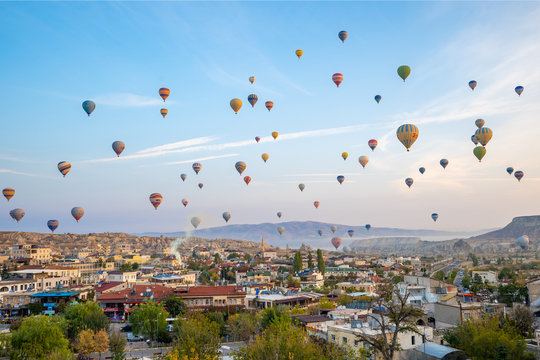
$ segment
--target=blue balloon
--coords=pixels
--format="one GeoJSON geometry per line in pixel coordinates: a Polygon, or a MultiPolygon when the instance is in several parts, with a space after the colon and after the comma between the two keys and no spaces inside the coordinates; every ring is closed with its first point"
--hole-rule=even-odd
{"type": "Polygon", "coordinates": [[[420,167],[419,170],[419,171],[422,175],[425,171],[425,168],[424,167],[420,167]]]}
{"type": "Polygon", "coordinates": [[[83,109],[90,117],[90,115],[94,110],[96,106],[94,102],[90,100],[85,100],[82,104],[83,109]]]}
{"type": "Polygon", "coordinates": [[[448,166],[449,161],[446,159],[441,159],[440,161],[440,165],[444,168],[446,168],[447,164],[448,166]]]}

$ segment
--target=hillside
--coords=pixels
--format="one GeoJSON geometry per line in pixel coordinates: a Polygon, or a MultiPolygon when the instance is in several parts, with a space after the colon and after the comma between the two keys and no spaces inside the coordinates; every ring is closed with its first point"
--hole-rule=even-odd
{"type": "Polygon", "coordinates": [[[503,228],[470,238],[469,240],[500,239],[515,239],[520,236],[524,235],[528,235],[531,242],[537,242],[540,238],[540,215],[533,216],[522,216],[513,218],[511,222],[503,228]]]}

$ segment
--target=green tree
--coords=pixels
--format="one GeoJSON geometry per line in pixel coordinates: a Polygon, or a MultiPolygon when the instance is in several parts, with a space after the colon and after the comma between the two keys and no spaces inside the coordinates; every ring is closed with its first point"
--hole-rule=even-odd
{"type": "Polygon", "coordinates": [[[185,312],[186,308],[186,306],[182,298],[178,297],[174,294],[172,296],[165,301],[165,306],[167,310],[172,317],[177,317],[185,312]]]}
{"type": "Polygon", "coordinates": [[[169,316],[169,313],[164,309],[162,304],[155,302],[149,302],[147,303],[142,303],[135,307],[129,321],[133,328],[133,333],[142,335],[152,340],[156,340],[159,332],[162,331],[166,331],[167,324],[166,320],[169,316]]]}
{"type": "Polygon", "coordinates": [[[471,285],[471,277],[468,272],[465,272],[465,274],[462,279],[462,286],[465,288],[469,288],[471,285]]]}
{"type": "Polygon", "coordinates": [[[109,351],[111,354],[113,360],[125,360],[125,349],[127,342],[126,337],[118,331],[112,331],[109,337],[109,351]]]}
{"type": "Polygon", "coordinates": [[[42,313],[43,309],[43,305],[39,302],[31,302],[33,303],[29,303],[27,306],[29,310],[32,315],[38,315],[42,313]]]}
{"type": "Polygon", "coordinates": [[[188,357],[191,359],[196,357],[199,359],[216,359],[218,355],[220,340],[219,331],[219,326],[216,322],[212,321],[202,314],[193,314],[184,320],[177,320],[173,327],[174,335],[175,339],[173,343],[174,351],[180,355],[179,359],[183,359],[188,357]]]}
{"type": "Polygon", "coordinates": [[[444,281],[445,276],[444,272],[439,270],[440,271],[438,271],[434,274],[434,278],[437,280],[442,281],[444,281]]]}
{"type": "Polygon", "coordinates": [[[308,263],[307,265],[309,270],[314,269],[314,266],[313,259],[311,251],[309,251],[308,256],[308,263]]]}
{"type": "Polygon", "coordinates": [[[256,317],[252,314],[247,312],[243,312],[230,316],[227,322],[228,332],[229,336],[232,341],[247,341],[260,333],[259,329],[259,324],[256,317]]]}
{"type": "Polygon", "coordinates": [[[137,271],[139,268],[139,264],[137,262],[133,262],[131,266],[132,271],[137,271]]]}
{"type": "Polygon", "coordinates": [[[282,306],[278,306],[276,307],[272,307],[264,309],[260,314],[261,319],[260,322],[261,329],[265,329],[270,326],[271,323],[275,321],[279,318],[285,317],[288,318],[288,315],[286,311],[286,308],[282,306]]]}
{"type": "Polygon", "coordinates": [[[104,313],[102,308],[95,302],[88,301],[84,303],[80,303],[66,307],[64,312],[64,316],[67,321],[68,326],[67,331],[68,338],[75,342],[79,332],[86,329],[92,330],[96,332],[102,329],[108,330],[109,325],[109,321],[104,313]]]}
{"type": "Polygon", "coordinates": [[[252,259],[252,257],[249,253],[245,253],[243,257],[245,261],[249,263],[252,259]]]}
{"type": "Polygon", "coordinates": [[[221,259],[219,253],[215,253],[214,256],[214,264],[219,264],[221,263],[221,259]]]}
{"type": "Polygon", "coordinates": [[[331,301],[326,297],[322,297],[318,304],[318,305],[320,309],[335,309],[336,307],[335,303],[331,301]]]}
{"type": "Polygon", "coordinates": [[[293,271],[296,273],[300,272],[302,270],[303,266],[302,256],[300,252],[301,251],[296,251],[293,262],[293,271]]]}
{"type": "Polygon", "coordinates": [[[516,280],[511,280],[508,284],[504,285],[499,285],[498,289],[499,299],[500,301],[505,303],[510,306],[514,303],[523,303],[527,301],[528,295],[528,288],[523,284],[518,283],[516,280]]]}
{"type": "Polygon", "coordinates": [[[11,339],[11,334],[7,333],[0,333],[0,357],[9,357],[10,353],[12,352],[11,339]]]}
{"type": "Polygon", "coordinates": [[[79,333],[77,339],[75,346],[78,352],[80,357],[88,358],[91,353],[98,352],[101,359],[101,353],[106,351],[109,345],[109,340],[107,332],[103,329],[96,332],[92,330],[84,330],[79,333]]]}
{"type": "Polygon", "coordinates": [[[38,315],[25,318],[18,329],[12,333],[11,342],[12,348],[11,359],[24,359],[41,360],[57,358],[68,359],[74,357],[68,348],[69,342],[64,335],[67,325],[64,319],[58,316],[48,316],[38,315]]]}
{"type": "Polygon", "coordinates": [[[227,256],[227,260],[228,258],[229,260],[239,258],[239,254],[235,252],[230,254],[227,256]]]}
{"type": "Polygon", "coordinates": [[[469,254],[469,258],[470,258],[472,262],[474,267],[475,267],[479,265],[479,261],[477,256],[475,255],[477,254],[471,253],[469,254]]]}
{"type": "Polygon", "coordinates": [[[511,325],[516,329],[519,334],[525,338],[531,338],[536,328],[536,318],[533,312],[526,305],[516,304],[508,314],[508,320],[511,321],[511,325]]]}
{"type": "Polygon", "coordinates": [[[342,294],[343,295],[339,295],[336,301],[339,306],[345,306],[349,304],[353,301],[353,298],[351,296],[342,294]]]}
{"type": "Polygon", "coordinates": [[[323,256],[322,251],[321,249],[317,249],[317,267],[320,273],[321,272],[324,276],[325,272],[325,264],[323,256]]]}

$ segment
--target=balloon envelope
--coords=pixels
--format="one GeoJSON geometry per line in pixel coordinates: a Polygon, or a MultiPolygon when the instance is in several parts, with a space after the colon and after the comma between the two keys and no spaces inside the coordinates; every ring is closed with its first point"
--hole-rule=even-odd
{"type": "Polygon", "coordinates": [[[183,182],[184,180],[185,182],[186,177],[187,179],[187,174],[183,173],[180,175],[180,176],[183,182]]]}
{"type": "Polygon", "coordinates": [[[202,167],[202,164],[200,163],[194,163],[193,162],[192,167],[196,174],[197,174],[201,171],[202,167]]]}
{"type": "Polygon", "coordinates": [[[278,136],[279,135],[278,132],[274,131],[275,132],[271,132],[273,133],[271,134],[274,139],[276,139],[278,136]]]}
{"type": "Polygon", "coordinates": [[[405,181],[406,185],[410,188],[414,182],[415,181],[411,178],[406,178],[405,181]]]}
{"type": "Polygon", "coordinates": [[[369,231],[371,227],[371,225],[370,224],[366,224],[365,226],[366,230],[368,230],[369,231]]]}
{"type": "Polygon", "coordinates": [[[478,128],[482,128],[484,126],[485,122],[485,120],[481,119],[477,119],[476,121],[475,119],[475,124],[478,128]]]}
{"type": "Polygon", "coordinates": [[[115,141],[112,143],[112,147],[113,151],[117,154],[118,158],[123,151],[124,151],[125,147],[125,146],[124,142],[120,141],[115,141]]]}
{"type": "Polygon", "coordinates": [[[473,90],[474,90],[477,85],[477,81],[473,80],[470,80],[468,84],[472,91],[473,90]]]}
{"type": "Polygon", "coordinates": [[[15,220],[18,222],[24,217],[25,213],[26,212],[22,209],[17,208],[10,211],[10,216],[15,220]]]}
{"type": "Polygon", "coordinates": [[[341,184],[344,182],[345,178],[343,175],[339,175],[338,177],[337,175],[337,181],[341,184]]]}
{"type": "Polygon", "coordinates": [[[299,49],[295,51],[296,56],[300,59],[303,54],[303,50],[299,49]]]}
{"type": "Polygon", "coordinates": [[[298,185],[299,188],[302,192],[305,188],[305,184],[302,183],[298,185]]]}
{"type": "Polygon", "coordinates": [[[258,99],[257,95],[255,94],[250,94],[248,97],[248,101],[252,106],[253,108],[256,103],[257,103],[258,99]]]}
{"type": "Polygon", "coordinates": [[[441,159],[440,162],[440,164],[443,168],[444,169],[446,168],[449,163],[450,162],[446,159],[441,159]]]}
{"type": "Polygon", "coordinates": [[[241,175],[246,168],[247,167],[245,162],[241,161],[237,161],[239,162],[236,162],[235,167],[238,173],[241,175]]]}
{"type": "Polygon", "coordinates": [[[348,153],[347,152],[343,152],[341,155],[344,160],[346,160],[348,157],[348,153]]]}
{"type": "Polygon", "coordinates": [[[254,83],[255,79],[255,77],[254,76],[250,76],[249,79],[249,81],[252,85],[254,83]]]}
{"type": "Polygon", "coordinates": [[[490,140],[491,139],[493,134],[492,130],[486,127],[483,127],[476,130],[475,135],[476,138],[479,143],[483,146],[487,145],[487,144],[490,140]]]}
{"type": "Polygon", "coordinates": [[[59,221],[57,220],[48,220],[47,222],[47,226],[54,234],[55,229],[59,226],[59,221]]]}
{"type": "Polygon", "coordinates": [[[339,87],[343,80],[343,75],[340,73],[336,73],[332,75],[332,81],[337,85],[335,86],[339,87]]]}
{"type": "Polygon", "coordinates": [[[204,186],[204,184],[203,183],[199,183],[198,186],[201,190],[204,186]]]}
{"type": "Polygon", "coordinates": [[[473,153],[480,162],[485,155],[487,151],[485,147],[481,146],[477,146],[473,149],[473,153]]]}
{"type": "Polygon", "coordinates": [[[163,198],[161,194],[157,193],[152,193],[149,198],[149,199],[151,203],[157,211],[158,206],[161,204],[163,198]]]}
{"type": "Polygon", "coordinates": [[[285,229],[283,226],[281,226],[277,228],[278,233],[281,235],[282,235],[285,229]]]}
{"type": "Polygon", "coordinates": [[[420,167],[419,170],[419,171],[422,175],[423,173],[424,175],[425,169],[424,167],[420,167]]]}
{"type": "Polygon", "coordinates": [[[160,114],[161,114],[164,119],[165,117],[168,113],[168,109],[164,108],[161,108],[160,110],[160,114]]]}
{"type": "Polygon", "coordinates": [[[508,167],[506,170],[509,175],[510,175],[512,174],[514,170],[513,167],[508,167]]]}
{"type": "Polygon", "coordinates": [[[519,181],[523,178],[524,174],[524,173],[525,172],[517,170],[519,171],[515,171],[514,174],[515,178],[519,181]]]}
{"type": "Polygon", "coordinates": [[[85,100],[82,104],[83,111],[84,110],[87,114],[89,117],[92,112],[93,112],[96,106],[94,102],[90,100],[85,100]]]}
{"type": "Polygon", "coordinates": [[[354,230],[350,229],[352,230],[348,230],[347,232],[350,237],[352,237],[354,234],[354,230]]]}
{"type": "Polygon", "coordinates": [[[314,201],[314,204],[315,208],[318,208],[320,204],[320,202],[318,201],[314,201]]]}
{"type": "Polygon", "coordinates": [[[436,222],[439,216],[437,213],[433,213],[431,216],[433,220],[434,221],[436,222]]]}
{"type": "Polygon", "coordinates": [[[242,106],[242,102],[240,99],[236,98],[235,98],[230,101],[230,106],[233,110],[235,113],[236,115],[238,111],[239,111],[242,106]]]}
{"type": "Polygon", "coordinates": [[[85,212],[83,208],[81,207],[75,207],[71,209],[71,214],[77,222],[81,219],[85,212]]]}
{"type": "Polygon", "coordinates": [[[382,98],[381,95],[376,95],[374,98],[377,103],[381,103],[380,102],[382,98]]]}
{"type": "Polygon", "coordinates": [[[524,87],[522,86],[517,86],[515,89],[515,91],[518,95],[519,96],[521,95],[524,89],[524,87]]]}
{"type": "Polygon", "coordinates": [[[333,245],[336,249],[337,250],[339,248],[342,243],[342,239],[339,237],[335,237],[331,239],[332,246],[333,245]]]}
{"type": "Polygon", "coordinates": [[[2,191],[2,193],[4,196],[8,201],[14,196],[15,192],[16,191],[12,188],[4,188],[2,191]]]}
{"type": "Polygon", "coordinates": [[[338,33],[338,35],[339,39],[343,42],[345,41],[348,36],[348,32],[343,30],[338,33]]]}
{"type": "Polygon", "coordinates": [[[66,161],[61,161],[63,162],[59,162],[57,166],[62,175],[65,177],[70,170],[71,169],[71,165],[70,163],[66,161]]]}
{"type": "Polygon", "coordinates": [[[478,142],[475,135],[474,134],[471,136],[471,140],[474,144],[475,145],[479,144],[478,143],[478,142]]]}
{"type": "Polygon", "coordinates": [[[330,228],[333,234],[334,233],[337,231],[337,226],[333,225],[330,227],[330,228]]]}
{"type": "Polygon", "coordinates": [[[323,231],[322,230],[318,230],[318,233],[321,237],[323,233],[323,231]]]}
{"type": "Polygon", "coordinates": [[[258,136],[256,136],[255,139],[258,144],[260,140],[260,137],[258,136]]]}
{"type": "Polygon", "coordinates": [[[185,208],[188,204],[189,202],[189,199],[185,198],[184,197],[181,201],[185,208]]]}
{"type": "Polygon", "coordinates": [[[525,249],[528,247],[529,243],[529,238],[527,235],[523,235],[519,237],[518,236],[517,241],[518,245],[523,249],[525,249]]]}
{"type": "Polygon", "coordinates": [[[378,145],[378,141],[374,139],[370,139],[368,142],[368,146],[370,147],[373,152],[374,150],[377,146],[378,145]]]}
{"type": "Polygon", "coordinates": [[[223,219],[227,222],[230,220],[231,216],[230,212],[224,212],[222,215],[223,219]]]}
{"type": "Polygon", "coordinates": [[[398,67],[397,72],[400,78],[402,78],[405,83],[406,78],[410,75],[411,71],[411,69],[410,67],[406,65],[403,65],[398,67]]]}
{"type": "Polygon", "coordinates": [[[159,89],[159,94],[163,100],[165,103],[165,101],[168,97],[170,94],[170,90],[167,88],[163,87],[159,89]]]}
{"type": "Polygon", "coordinates": [[[200,219],[197,217],[192,217],[191,219],[191,223],[194,228],[196,229],[199,225],[200,223],[200,219]]]}
{"type": "Polygon", "coordinates": [[[361,164],[364,169],[367,164],[369,160],[369,158],[367,156],[363,155],[364,156],[360,156],[358,160],[360,164],[361,164]]]}
{"type": "Polygon", "coordinates": [[[250,185],[249,184],[251,181],[251,177],[249,176],[245,176],[244,179],[244,183],[245,181],[246,185],[250,185]]]}
{"type": "Polygon", "coordinates": [[[261,157],[265,163],[266,161],[267,163],[268,158],[269,160],[269,155],[267,153],[263,153],[261,156],[261,157]]]}
{"type": "Polygon", "coordinates": [[[411,124],[405,124],[400,126],[397,130],[397,136],[399,141],[406,147],[406,148],[408,152],[410,148],[414,143],[417,139],[419,135],[419,131],[417,127],[415,125],[411,124]]]}
{"type": "Polygon", "coordinates": [[[265,106],[268,110],[269,111],[273,108],[274,104],[272,101],[266,101],[265,104],[265,106]]]}
{"type": "Polygon", "coordinates": [[[282,213],[280,212],[277,213],[278,218],[281,218],[282,217],[282,213]]]}

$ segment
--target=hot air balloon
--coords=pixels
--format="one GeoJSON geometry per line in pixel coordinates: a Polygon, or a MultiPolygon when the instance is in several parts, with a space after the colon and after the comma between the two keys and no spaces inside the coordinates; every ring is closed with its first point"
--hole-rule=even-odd
{"type": "Polygon", "coordinates": [[[343,30],[338,33],[339,40],[340,39],[344,44],[344,42],[348,36],[348,32],[343,30]]]}
{"type": "Polygon", "coordinates": [[[473,145],[478,145],[478,142],[475,135],[474,134],[471,136],[471,141],[475,144],[473,145]]]}
{"type": "Polygon", "coordinates": [[[346,160],[348,156],[348,153],[347,152],[343,152],[341,155],[344,161],[345,160],[346,160]]]}
{"type": "Polygon", "coordinates": [[[332,75],[332,80],[336,85],[338,88],[339,86],[343,80],[343,75],[340,73],[336,73],[332,75]]]}
{"type": "Polygon", "coordinates": [[[257,95],[255,94],[250,94],[248,97],[248,101],[252,106],[253,108],[256,103],[257,103],[258,99],[257,95]]]}
{"type": "Polygon", "coordinates": [[[237,163],[236,161],[235,167],[239,174],[241,175],[246,168],[246,163],[242,161],[238,161],[237,163]]]}
{"type": "Polygon", "coordinates": [[[149,198],[150,202],[154,207],[156,211],[158,207],[161,203],[163,198],[161,194],[157,193],[152,193],[149,198]]]}
{"type": "Polygon", "coordinates": [[[343,175],[339,175],[338,177],[337,175],[337,181],[340,183],[338,184],[342,184],[344,182],[345,178],[343,175]]]}
{"type": "Polygon", "coordinates": [[[199,183],[198,186],[201,190],[202,189],[204,185],[203,183],[199,183]]]}
{"type": "Polygon", "coordinates": [[[83,208],[81,207],[75,207],[71,209],[71,214],[77,222],[81,219],[85,212],[83,208]]]}
{"type": "Polygon", "coordinates": [[[282,213],[281,212],[277,212],[278,219],[279,218],[283,217],[282,216],[282,213]]]}
{"type": "Polygon", "coordinates": [[[485,120],[481,119],[477,119],[476,121],[475,119],[475,124],[478,128],[482,128],[484,126],[485,122],[485,120]]]}
{"type": "Polygon", "coordinates": [[[521,95],[524,89],[524,87],[522,86],[517,86],[515,89],[515,91],[518,95],[519,96],[521,95]]]}
{"type": "Polygon", "coordinates": [[[314,204],[315,208],[318,208],[320,204],[320,202],[318,201],[314,201],[314,204]]]}
{"type": "Polygon", "coordinates": [[[47,226],[51,231],[53,234],[55,230],[59,225],[59,221],[57,220],[48,220],[47,222],[47,226]]]}
{"type": "Polygon", "coordinates": [[[193,162],[192,167],[196,174],[197,174],[201,171],[202,167],[202,164],[200,163],[194,163],[193,162]]]}
{"type": "Polygon", "coordinates": [[[414,143],[417,139],[419,135],[419,131],[417,127],[415,125],[409,124],[405,124],[400,126],[397,130],[397,136],[400,142],[406,147],[406,148],[408,152],[410,148],[414,143]]]}
{"type": "Polygon", "coordinates": [[[400,78],[402,78],[405,83],[406,78],[410,75],[411,71],[411,69],[410,67],[406,65],[403,65],[398,67],[397,72],[400,78]]]}
{"type": "Polygon", "coordinates": [[[370,224],[366,224],[365,226],[366,230],[368,230],[369,231],[371,227],[371,225],[370,224]]]}
{"type": "Polygon", "coordinates": [[[90,100],[85,100],[82,104],[83,111],[84,110],[87,114],[89,117],[92,112],[93,112],[96,106],[94,102],[90,100]]]}
{"type": "Polygon", "coordinates": [[[347,232],[350,237],[352,237],[354,234],[354,230],[350,229],[352,230],[348,230],[347,232]]]}
{"type": "Polygon", "coordinates": [[[274,131],[275,132],[271,132],[273,133],[271,134],[274,139],[277,139],[278,135],[279,135],[278,132],[274,131]]]}
{"type": "Polygon", "coordinates": [[[514,170],[513,167],[508,167],[506,170],[509,175],[510,175],[512,174],[514,170]]]}
{"type": "Polygon", "coordinates": [[[381,95],[375,95],[375,96],[374,98],[377,103],[381,103],[380,102],[382,98],[381,95]]]}
{"type": "Polygon", "coordinates": [[[185,198],[184,197],[181,201],[184,207],[186,207],[188,205],[189,201],[189,199],[185,198]]]}
{"type": "Polygon", "coordinates": [[[419,171],[422,175],[425,171],[425,168],[424,167],[420,167],[419,170],[419,171]]]}
{"type": "Polygon", "coordinates": [[[268,110],[269,111],[273,108],[274,104],[272,101],[266,101],[265,104],[265,106],[268,110]]]}
{"type": "Polygon", "coordinates": [[[235,98],[230,101],[230,106],[233,110],[235,113],[236,115],[238,111],[239,111],[242,106],[242,102],[240,99],[236,98],[235,98]]]}
{"type": "Polygon", "coordinates": [[[518,245],[523,249],[525,249],[528,247],[529,243],[529,238],[527,235],[523,235],[519,237],[518,236],[517,241],[518,245]]]}
{"type": "Polygon", "coordinates": [[[199,226],[200,222],[200,218],[196,217],[192,217],[191,219],[191,223],[192,225],[195,229],[199,226]]]}
{"type": "Polygon", "coordinates": [[[163,99],[164,103],[165,101],[168,97],[170,94],[170,90],[167,88],[163,87],[159,89],[159,93],[160,97],[163,99]]]}
{"type": "Polygon", "coordinates": [[[222,216],[225,221],[228,222],[230,220],[231,216],[230,212],[223,212],[222,216]]]}
{"type": "Polygon", "coordinates": [[[374,139],[370,139],[368,142],[368,146],[370,147],[373,152],[374,150],[377,146],[378,145],[378,141],[374,139]]]}
{"type": "Polygon", "coordinates": [[[364,169],[367,164],[369,160],[369,158],[367,156],[363,155],[364,156],[360,156],[358,160],[360,164],[361,164],[364,169]]]}
{"type": "Polygon", "coordinates": [[[441,159],[440,161],[440,165],[444,168],[442,169],[445,169],[449,162],[447,159],[441,159]]]}
{"type": "Polygon", "coordinates": [[[125,147],[125,146],[124,142],[120,141],[115,141],[112,143],[112,147],[113,151],[117,154],[118,158],[123,151],[124,151],[125,147]]]}
{"type": "Polygon", "coordinates": [[[431,216],[434,222],[436,222],[439,216],[437,213],[433,213],[431,216]]]}
{"type": "Polygon", "coordinates": [[[187,174],[183,173],[180,175],[180,176],[183,182],[184,180],[185,182],[186,177],[187,179],[187,174]]]}
{"type": "Polygon", "coordinates": [[[412,185],[414,181],[412,178],[406,178],[405,181],[406,185],[410,188],[412,185]]]}
{"type": "Polygon", "coordinates": [[[487,151],[485,147],[481,146],[476,146],[473,150],[473,154],[476,156],[479,161],[480,162],[485,155],[487,151]]]}
{"type": "Polygon", "coordinates": [[[524,172],[522,171],[515,171],[514,174],[515,178],[520,182],[524,175],[524,172]]]}
{"type": "Polygon", "coordinates": [[[321,237],[323,233],[323,231],[322,230],[318,230],[318,233],[321,237]]]}
{"type": "Polygon", "coordinates": [[[61,172],[64,177],[65,177],[70,170],[71,169],[71,165],[70,163],[66,161],[61,161],[63,162],[59,162],[57,166],[59,171],[61,172]]]}
{"type": "Polygon", "coordinates": [[[303,50],[299,49],[295,51],[295,53],[298,58],[299,60],[303,54],[303,50]]]}
{"type": "Polygon", "coordinates": [[[251,181],[251,177],[249,176],[245,176],[244,179],[244,183],[245,181],[246,185],[250,185],[249,184],[251,181]]]}
{"type": "Polygon", "coordinates": [[[337,226],[333,225],[330,227],[330,228],[333,234],[334,233],[337,231],[337,226]]]}
{"type": "Polygon", "coordinates": [[[249,79],[249,81],[252,85],[254,83],[255,79],[255,77],[254,76],[250,76],[249,79]]]}
{"type": "Polygon", "coordinates": [[[22,209],[17,208],[10,211],[10,213],[9,213],[12,218],[18,222],[24,217],[25,213],[26,212],[22,209]]]}
{"type": "Polygon", "coordinates": [[[298,185],[298,186],[301,191],[302,191],[302,193],[305,188],[305,184],[301,183],[298,185]]]}
{"type": "Polygon", "coordinates": [[[269,155],[267,153],[263,153],[261,156],[261,157],[265,163],[266,161],[267,163],[268,158],[269,160],[269,155]]]}
{"type": "Polygon", "coordinates": [[[12,188],[4,188],[2,191],[2,192],[4,196],[7,200],[8,201],[14,196],[15,192],[16,191],[12,188]]]}
{"type": "Polygon", "coordinates": [[[277,230],[280,235],[282,235],[285,229],[283,226],[279,226],[281,227],[277,227],[277,230]]]}
{"type": "Polygon", "coordinates": [[[481,127],[483,128],[479,128],[475,133],[475,136],[478,142],[483,146],[487,145],[487,144],[490,140],[491,139],[493,134],[492,130],[486,127],[481,127]]]}
{"type": "Polygon", "coordinates": [[[335,237],[331,239],[331,242],[333,246],[334,246],[336,250],[339,248],[342,243],[342,239],[339,237],[335,237]]]}
{"type": "Polygon", "coordinates": [[[475,91],[474,90],[477,85],[477,81],[473,80],[470,80],[468,84],[471,89],[471,90],[475,91]]]}
{"type": "Polygon", "coordinates": [[[255,139],[258,144],[261,138],[258,136],[256,136],[255,139]]]}
{"type": "Polygon", "coordinates": [[[164,108],[161,108],[160,110],[160,114],[161,114],[164,119],[168,113],[168,109],[164,108]]]}

